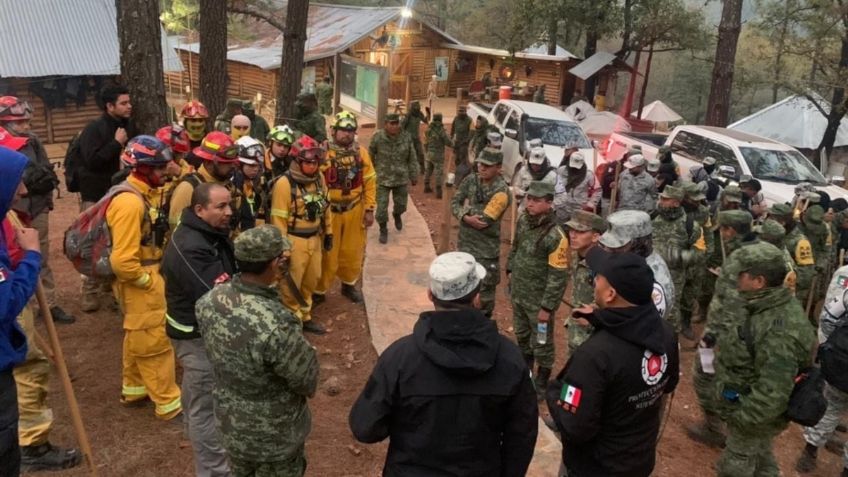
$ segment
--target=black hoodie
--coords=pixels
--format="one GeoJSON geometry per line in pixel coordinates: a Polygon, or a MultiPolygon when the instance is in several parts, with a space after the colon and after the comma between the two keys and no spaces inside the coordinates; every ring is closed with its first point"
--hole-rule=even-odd
{"type": "Polygon", "coordinates": [[[660,317],[652,303],[640,306],[597,310],[589,319],[596,330],[590,338],[575,351],[563,370],[549,386],[546,394],[548,405],[563,439],[563,459],[566,467],[581,476],[620,476],[637,477],[650,475],[655,465],[655,453],[663,401],[661,396],[673,392],[679,380],[679,362],[677,336],[672,327],[660,317]]]}
{"type": "Polygon", "coordinates": [[[349,419],[351,429],[359,442],[374,443],[389,437],[390,441],[383,476],[524,476],[533,454],[538,428],[538,408],[528,368],[517,346],[498,333],[496,325],[478,310],[463,310],[426,312],[421,314],[412,334],[396,341],[381,355],[363,391],[352,408],[349,419]]]}

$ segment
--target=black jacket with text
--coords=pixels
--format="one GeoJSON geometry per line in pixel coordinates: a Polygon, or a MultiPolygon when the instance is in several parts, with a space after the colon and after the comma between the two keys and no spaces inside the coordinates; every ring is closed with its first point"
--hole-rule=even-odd
{"type": "Polygon", "coordinates": [[[675,389],[679,379],[679,358],[677,338],[672,326],[661,318],[653,303],[640,306],[597,310],[589,319],[595,330],[590,338],[576,350],[559,375],[549,386],[546,393],[547,403],[562,437],[564,465],[579,476],[624,476],[631,477],[650,476],[655,464],[655,453],[663,401],[662,397],[675,389]]]}
{"type": "Polygon", "coordinates": [[[495,322],[486,318],[478,309],[422,312],[412,334],[396,341],[381,355],[364,389],[351,410],[349,420],[354,435],[361,442],[374,443],[389,437],[390,441],[383,476],[481,476],[524,476],[533,454],[538,428],[538,407],[528,368],[517,346],[498,332],[495,322]]]}

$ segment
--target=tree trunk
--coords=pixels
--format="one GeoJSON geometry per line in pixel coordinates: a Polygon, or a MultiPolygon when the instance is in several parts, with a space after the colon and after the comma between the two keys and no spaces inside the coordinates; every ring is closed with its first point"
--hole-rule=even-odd
{"type": "Polygon", "coordinates": [[[286,22],[286,30],[282,47],[282,61],[277,88],[277,102],[275,122],[279,124],[295,117],[295,100],[300,91],[306,36],[309,0],[289,0],[287,5],[286,22]]]}
{"type": "MultiPolygon", "coordinates": [[[[596,29],[593,27],[586,30],[586,44],[584,50],[584,58],[588,59],[597,52],[597,45],[599,37],[596,29]]],[[[584,95],[590,103],[594,104],[594,99],[597,82],[597,75],[593,75],[586,80],[584,84],[584,95]]]]}
{"type": "Polygon", "coordinates": [[[774,72],[772,88],[772,104],[777,103],[777,98],[780,88],[780,83],[783,71],[782,70],[782,62],[788,30],[789,1],[784,2],[783,20],[781,23],[776,50],[774,66],[774,72]]]}
{"type": "Polygon", "coordinates": [[[621,115],[626,118],[630,116],[633,107],[633,103],[635,92],[635,87],[640,64],[641,50],[637,50],[634,59],[633,70],[630,74],[630,81],[628,85],[627,95],[625,97],[623,110],[621,115]]]}
{"type": "Polygon", "coordinates": [[[623,20],[622,43],[620,50],[616,55],[625,60],[631,50],[631,44],[630,44],[632,32],[632,9],[634,0],[625,0],[623,10],[623,20]]]}
{"type": "Polygon", "coordinates": [[[116,4],[122,78],[129,90],[133,107],[133,122],[139,132],[145,134],[154,134],[157,129],[167,124],[167,107],[164,80],[159,3],[145,0],[117,0],[116,4]]]}
{"type": "Polygon", "coordinates": [[[648,84],[652,61],[653,51],[653,45],[650,45],[648,55],[646,63],[646,67],[643,79],[642,86],[640,94],[638,111],[637,115],[637,119],[641,119],[643,111],[645,99],[646,92],[648,84]]]}
{"type": "Polygon", "coordinates": [[[228,79],[226,66],[227,62],[227,2],[219,0],[200,0],[199,12],[199,35],[200,39],[199,62],[199,69],[200,99],[211,113],[207,123],[207,129],[211,130],[216,116],[224,111],[226,104],[228,79]]]}
{"type": "Polygon", "coordinates": [[[724,127],[728,123],[734,72],[735,58],[738,39],[741,28],[741,15],[743,0],[724,0],[720,25],[714,65],[705,121],[706,125],[724,127]]]}
{"type": "MultiPolygon", "coordinates": [[[[833,91],[830,109],[830,112],[827,117],[827,126],[820,144],[816,151],[817,159],[823,149],[829,159],[832,152],[839,127],[848,107],[848,102],[846,100],[844,87],[835,87],[833,91]]],[[[841,41],[841,51],[839,65],[839,75],[836,77],[843,78],[848,67],[848,29],[843,31],[843,37],[841,41]]]]}
{"type": "Polygon", "coordinates": [[[552,56],[556,55],[557,44],[558,38],[558,15],[551,15],[551,18],[549,19],[547,31],[548,35],[547,42],[547,54],[552,56]]]}

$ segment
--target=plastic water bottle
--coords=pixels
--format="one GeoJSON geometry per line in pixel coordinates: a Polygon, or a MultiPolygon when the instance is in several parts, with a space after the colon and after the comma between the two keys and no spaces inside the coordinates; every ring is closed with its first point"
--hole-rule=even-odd
{"type": "Polygon", "coordinates": [[[537,344],[547,344],[547,338],[548,322],[538,322],[537,327],[537,344]]]}

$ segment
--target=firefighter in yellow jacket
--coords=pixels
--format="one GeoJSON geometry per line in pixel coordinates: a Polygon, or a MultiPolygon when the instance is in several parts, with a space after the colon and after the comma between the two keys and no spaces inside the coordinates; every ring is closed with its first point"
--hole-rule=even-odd
{"type": "Polygon", "coordinates": [[[291,154],[294,159],[285,175],[280,176],[272,185],[271,210],[271,224],[279,228],[292,244],[289,271],[279,282],[284,304],[302,320],[304,331],[319,334],[325,333],[324,328],[311,320],[312,295],[318,284],[321,274],[322,252],[333,249],[333,231],[332,216],[328,212],[329,203],[326,184],[319,170],[323,156],[323,149],[313,138],[303,135],[292,145],[291,154]]]}
{"type": "Polygon", "coordinates": [[[329,191],[330,211],[332,218],[334,243],[332,249],[323,253],[321,278],[313,296],[313,304],[321,303],[334,278],[338,276],[342,283],[341,293],[356,304],[362,302],[362,295],[355,286],[361,274],[366,242],[366,228],[373,225],[376,202],[376,173],[367,149],[354,141],[358,125],[355,117],[351,112],[343,111],[336,115],[331,127],[332,135],[326,160],[322,170],[329,191]]]}
{"type": "Polygon", "coordinates": [[[112,290],[124,316],[124,328],[122,386],[121,402],[127,405],[139,404],[149,398],[154,402],[156,417],[168,421],[181,413],[180,390],[175,381],[175,355],[165,332],[165,317],[166,307],[163,278],[159,272],[164,237],[168,227],[166,217],[159,215],[160,188],[165,184],[171,158],[170,151],[162,142],[151,136],[138,136],[129,142],[127,153],[132,171],[126,182],[138,193],[126,192],[116,195],[107,208],[106,219],[112,239],[111,267],[116,277],[112,284],[112,290]]]}

